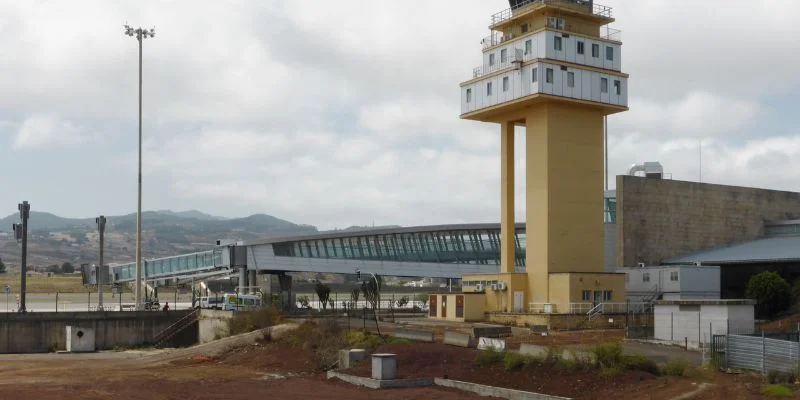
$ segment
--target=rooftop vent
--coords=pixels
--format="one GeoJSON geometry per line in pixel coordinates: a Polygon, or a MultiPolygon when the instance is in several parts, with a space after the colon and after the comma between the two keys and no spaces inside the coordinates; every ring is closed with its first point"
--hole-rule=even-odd
{"type": "Polygon", "coordinates": [[[644,173],[644,176],[648,178],[661,179],[664,177],[663,166],[658,162],[646,162],[643,164],[635,164],[628,170],[628,175],[635,176],[639,172],[644,173]]]}

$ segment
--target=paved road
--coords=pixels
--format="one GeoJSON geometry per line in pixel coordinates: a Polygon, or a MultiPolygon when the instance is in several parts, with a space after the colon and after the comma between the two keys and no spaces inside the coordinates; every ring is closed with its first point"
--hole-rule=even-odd
{"type": "MultiPolygon", "coordinates": [[[[623,354],[629,355],[640,354],[654,361],[658,364],[665,364],[670,360],[679,359],[683,358],[692,365],[700,367],[703,363],[703,356],[701,352],[697,351],[687,351],[679,347],[656,344],[637,342],[629,342],[627,341],[623,343],[623,354]]],[[[595,346],[579,345],[573,345],[568,347],[591,351],[595,346]]]]}

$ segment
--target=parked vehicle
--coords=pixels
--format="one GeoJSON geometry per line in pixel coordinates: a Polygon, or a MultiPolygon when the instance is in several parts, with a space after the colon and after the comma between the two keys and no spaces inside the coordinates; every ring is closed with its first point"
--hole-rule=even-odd
{"type": "Polygon", "coordinates": [[[221,309],[225,298],[216,296],[204,296],[200,298],[199,307],[205,309],[212,309],[219,310],[221,309]]]}
{"type": "Polygon", "coordinates": [[[248,311],[257,309],[261,307],[261,295],[251,295],[245,294],[241,295],[233,293],[226,293],[222,295],[223,302],[221,306],[222,310],[235,311],[248,311]]]}

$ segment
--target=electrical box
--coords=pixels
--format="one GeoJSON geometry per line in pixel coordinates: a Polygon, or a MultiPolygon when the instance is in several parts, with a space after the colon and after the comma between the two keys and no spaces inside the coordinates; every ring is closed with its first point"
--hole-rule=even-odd
{"type": "Polygon", "coordinates": [[[93,328],[87,328],[75,326],[66,326],[66,352],[96,352],[95,341],[95,333],[93,328]]]}

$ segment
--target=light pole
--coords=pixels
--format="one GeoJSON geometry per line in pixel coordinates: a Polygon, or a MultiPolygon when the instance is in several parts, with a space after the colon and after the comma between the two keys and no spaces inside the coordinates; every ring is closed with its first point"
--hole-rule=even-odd
{"type": "Polygon", "coordinates": [[[137,242],[136,247],[135,296],[136,310],[142,309],[141,287],[142,271],[142,250],[141,246],[142,240],[142,217],[141,213],[142,197],[142,44],[144,39],[155,36],[154,29],[147,30],[140,27],[135,29],[125,24],[125,35],[136,38],[139,44],[139,109],[138,148],[138,193],[137,216],[137,242]]]}
{"type": "Polygon", "coordinates": [[[103,307],[102,276],[103,276],[102,272],[104,268],[104,233],[106,222],[106,218],[102,215],[96,219],[96,223],[98,228],[99,234],[99,265],[96,276],[97,280],[98,292],[98,311],[102,311],[103,307]]]}

